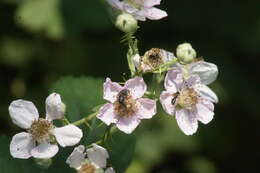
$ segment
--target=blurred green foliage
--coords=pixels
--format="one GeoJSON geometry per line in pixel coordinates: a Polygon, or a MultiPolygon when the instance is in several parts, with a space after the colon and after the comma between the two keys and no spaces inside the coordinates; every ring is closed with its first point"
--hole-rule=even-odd
{"type": "MultiPolygon", "coordinates": [[[[121,157],[122,164],[128,165],[134,145],[134,138],[137,137],[134,160],[126,173],[191,173],[258,172],[258,161],[260,157],[260,139],[258,122],[260,121],[259,100],[260,48],[260,4],[258,0],[246,1],[208,1],[204,0],[192,1],[169,1],[163,0],[160,8],[166,10],[170,16],[162,20],[142,22],[137,35],[141,54],[153,47],[158,47],[173,51],[178,44],[186,41],[191,43],[198,53],[203,58],[218,65],[220,73],[217,81],[210,85],[219,97],[220,103],[216,105],[215,118],[208,126],[200,124],[198,132],[193,136],[185,136],[177,127],[174,117],[166,115],[161,111],[154,119],[143,121],[134,134],[130,136],[123,135],[122,144],[115,148],[120,152],[127,152],[121,157]]],[[[21,98],[33,101],[38,107],[40,112],[44,113],[44,100],[51,91],[60,92],[67,106],[69,119],[72,121],[92,112],[92,106],[103,103],[102,96],[102,83],[107,76],[118,82],[129,76],[126,60],[126,46],[119,43],[123,34],[113,26],[113,18],[109,14],[104,0],[97,1],[81,0],[76,1],[64,0],[0,0],[0,92],[0,134],[9,137],[1,137],[0,160],[0,166],[1,172],[41,172],[32,160],[28,161],[12,159],[8,148],[10,137],[21,130],[11,123],[8,113],[8,106],[13,99],[21,98]],[[13,170],[6,170],[9,166],[13,170]],[[92,76],[87,78],[82,76],[92,76]]],[[[69,171],[68,166],[63,163],[73,148],[68,148],[54,158],[53,165],[48,169],[56,172],[69,171]],[[55,165],[59,165],[60,170],[56,170],[55,165]]],[[[96,132],[90,131],[86,128],[87,142],[92,143],[96,132]]],[[[119,156],[112,155],[111,161],[118,170],[121,163],[113,160],[119,156]]],[[[100,122],[94,119],[91,126],[95,126],[100,122]]],[[[110,145],[117,146],[116,140],[110,145]]],[[[104,125],[98,130],[104,130],[104,125]]]]}

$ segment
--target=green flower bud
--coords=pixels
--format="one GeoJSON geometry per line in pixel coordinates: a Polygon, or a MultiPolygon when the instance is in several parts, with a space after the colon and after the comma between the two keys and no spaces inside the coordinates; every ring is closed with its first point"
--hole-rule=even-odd
{"type": "Polygon", "coordinates": [[[181,62],[186,64],[191,63],[194,59],[195,57],[196,59],[196,51],[192,48],[191,44],[187,43],[183,43],[183,44],[178,45],[176,52],[177,57],[179,60],[181,62]]]}
{"type": "Polygon", "coordinates": [[[115,24],[117,28],[118,28],[122,31],[126,33],[135,32],[138,28],[138,24],[136,19],[131,15],[126,13],[123,13],[121,14],[117,17],[116,22],[115,24]]]}

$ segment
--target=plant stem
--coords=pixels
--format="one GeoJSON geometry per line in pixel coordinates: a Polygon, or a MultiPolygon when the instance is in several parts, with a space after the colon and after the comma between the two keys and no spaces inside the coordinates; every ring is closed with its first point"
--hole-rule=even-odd
{"type": "Polygon", "coordinates": [[[88,121],[89,121],[95,117],[96,117],[96,115],[100,112],[97,112],[93,113],[89,115],[88,115],[81,119],[77,121],[76,121],[73,123],[71,124],[78,126],[88,121]]]}
{"type": "Polygon", "coordinates": [[[69,120],[64,116],[62,120],[65,125],[66,125],[70,124],[69,120]]]}
{"type": "Polygon", "coordinates": [[[133,62],[133,58],[137,52],[136,48],[135,43],[133,40],[132,35],[132,33],[127,33],[126,36],[128,43],[128,45],[129,49],[128,47],[127,58],[128,64],[131,74],[132,78],[134,76],[135,72],[135,67],[133,62]]]}
{"type": "MultiPolygon", "coordinates": [[[[108,129],[110,130],[109,134],[108,139],[109,137],[110,136],[117,130],[116,126],[113,126],[108,129]]],[[[104,142],[103,139],[103,138],[93,143],[97,144],[101,144],[106,145],[102,142],[104,142]]],[[[92,145],[92,144],[88,145],[86,146],[89,147],[92,145]]],[[[106,132],[105,133],[106,135],[106,132]]],[[[107,141],[107,140],[106,139],[106,141],[107,141]]]]}

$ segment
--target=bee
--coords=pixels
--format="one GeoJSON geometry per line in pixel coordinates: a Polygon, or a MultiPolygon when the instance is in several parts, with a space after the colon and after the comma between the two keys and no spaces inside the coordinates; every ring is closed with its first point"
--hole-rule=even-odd
{"type": "Polygon", "coordinates": [[[126,100],[130,93],[130,91],[126,89],[124,89],[120,91],[118,95],[118,101],[121,105],[126,106],[125,104],[125,100],[126,100]]]}
{"type": "Polygon", "coordinates": [[[175,104],[178,97],[180,93],[178,92],[177,92],[173,94],[173,99],[172,97],[171,104],[174,105],[175,104]]]}

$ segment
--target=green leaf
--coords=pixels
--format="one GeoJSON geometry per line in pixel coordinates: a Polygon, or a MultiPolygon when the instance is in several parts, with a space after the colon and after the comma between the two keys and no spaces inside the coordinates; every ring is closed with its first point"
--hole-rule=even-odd
{"type": "Polygon", "coordinates": [[[109,20],[108,16],[105,10],[102,5],[99,1],[93,1],[79,0],[76,2],[68,0],[23,0],[19,5],[16,14],[16,22],[27,29],[32,32],[43,32],[49,37],[53,39],[62,39],[65,34],[74,36],[79,34],[83,31],[87,29],[98,31],[103,31],[108,28],[113,26],[109,20]]]}
{"type": "Polygon", "coordinates": [[[76,121],[84,117],[89,114],[93,113],[92,110],[95,107],[104,103],[103,96],[103,80],[93,78],[89,77],[83,77],[77,78],[69,77],[65,77],[61,79],[55,84],[54,85],[51,90],[52,92],[56,92],[60,94],[62,98],[62,100],[66,105],[66,116],[69,120],[70,121],[76,121]]]}
{"type": "MultiPolygon", "coordinates": [[[[62,100],[66,105],[66,116],[70,122],[74,122],[83,118],[92,113],[94,108],[104,103],[103,96],[103,80],[89,77],[83,77],[77,78],[69,77],[65,77],[58,81],[52,88],[52,92],[56,92],[60,94],[62,98],[62,100]]],[[[88,124],[82,125],[84,134],[82,141],[85,145],[88,145],[99,140],[102,136],[105,130],[106,126],[101,124],[101,122],[94,117],[88,124]]]]}
{"type": "Polygon", "coordinates": [[[108,143],[109,148],[110,160],[113,167],[117,173],[124,173],[130,164],[133,158],[135,150],[136,138],[134,135],[123,134],[125,133],[118,131],[113,134],[112,135],[108,143]]]}

